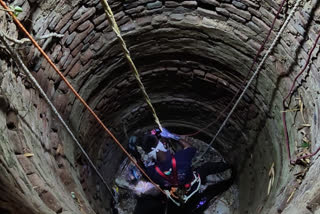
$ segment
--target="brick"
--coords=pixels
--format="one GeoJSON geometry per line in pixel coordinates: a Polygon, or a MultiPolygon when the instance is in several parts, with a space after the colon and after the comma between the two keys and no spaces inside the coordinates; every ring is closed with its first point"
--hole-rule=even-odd
{"type": "Polygon", "coordinates": [[[77,30],[79,30],[81,32],[89,28],[91,24],[92,23],[88,20],[86,21],[79,26],[78,26],[77,30]]]}
{"type": "Polygon", "coordinates": [[[232,1],[232,4],[236,7],[244,10],[247,9],[247,5],[246,5],[243,3],[239,1],[234,1],[236,0],[232,1]]]}
{"type": "Polygon", "coordinates": [[[48,191],[43,193],[40,196],[40,197],[47,206],[52,210],[57,213],[61,213],[62,212],[62,208],[55,196],[52,193],[48,191]]]}
{"type": "Polygon", "coordinates": [[[220,4],[221,3],[216,0],[199,0],[199,2],[203,2],[202,3],[211,5],[215,6],[219,6],[220,4]]]}
{"type": "Polygon", "coordinates": [[[89,60],[90,59],[94,56],[94,52],[90,49],[86,50],[80,57],[80,61],[81,59],[82,64],[86,64],[89,60]]]}
{"type": "Polygon", "coordinates": [[[65,63],[66,62],[68,57],[69,57],[70,53],[70,49],[68,48],[64,49],[61,50],[63,50],[63,54],[59,62],[60,66],[62,66],[63,67],[65,63]]]}
{"type": "Polygon", "coordinates": [[[152,2],[147,4],[146,6],[148,10],[150,10],[157,9],[162,7],[162,2],[160,1],[155,1],[157,2],[152,2]]]}
{"type": "Polygon", "coordinates": [[[140,26],[144,26],[149,25],[151,24],[152,18],[151,16],[147,16],[139,18],[136,19],[136,23],[140,26]]]}
{"type": "Polygon", "coordinates": [[[60,34],[64,34],[68,29],[71,25],[72,24],[72,20],[69,20],[67,24],[64,26],[63,27],[59,32],[60,34]]]}
{"type": "Polygon", "coordinates": [[[92,7],[94,8],[91,8],[85,13],[80,17],[82,18],[80,18],[71,25],[69,29],[69,32],[73,32],[79,25],[87,20],[96,12],[96,8],[92,7]]]}
{"type": "Polygon", "coordinates": [[[83,6],[82,7],[78,9],[76,13],[72,16],[72,19],[75,20],[79,19],[84,13],[88,11],[88,8],[87,8],[83,6]]]}
{"type": "Polygon", "coordinates": [[[94,26],[90,21],[90,24],[87,30],[84,31],[80,33],[78,33],[72,43],[71,42],[70,49],[72,50],[80,44],[86,37],[94,28],[94,26]]]}
{"type": "Polygon", "coordinates": [[[222,7],[229,11],[229,12],[241,17],[247,20],[250,20],[251,18],[251,14],[247,11],[241,10],[232,5],[228,4],[221,4],[222,7]]]}
{"type": "Polygon", "coordinates": [[[38,174],[34,173],[34,174],[27,175],[28,178],[33,187],[38,193],[39,194],[40,194],[45,190],[45,186],[46,186],[44,181],[40,178],[38,174]]]}
{"type": "Polygon", "coordinates": [[[77,57],[71,58],[72,59],[65,69],[65,72],[63,74],[66,76],[73,67],[76,62],[79,61],[80,57],[79,55],[75,56],[77,57]]]}
{"type": "Polygon", "coordinates": [[[78,56],[78,54],[82,49],[83,45],[81,42],[71,53],[71,54],[74,58],[77,54],[78,56]]]}
{"type": "Polygon", "coordinates": [[[67,23],[71,18],[73,15],[78,9],[78,7],[76,7],[76,8],[63,17],[56,26],[54,30],[57,32],[59,32],[67,23]]]}
{"type": "Polygon", "coordinates": [[[69,73],[68,75],[69,75],[71,79],[74,79],[78,74],[79,73],[82,66],[80,61],[78,61],[72,68],[69,73]]]}
{"type": "Polygon", "coordinates": [[[213,11],[201,8],[198,8],[197,10],[199,14],[203,16],[208,17],[215,19],[216,19],[224,21],[228,19],[227,18],[223,16],[222,16],[215,11],[213,11]]]}
{"type": "Polygon", "coordinates": [[[96,26],[100,24],[104,21],[108,19],[107,18],[104,12],[103,14],[102,14],[94,19],[93,22],[95,26],[96,24],[96,26]]]}
{"type": "Polygon", "coordinates": [[[181,5],[177,2],[173,1],[165,1],[165,6],[169,8],[175,8],[180,6],[181,5]]]}
{"type": "Polygon", "coordinates": [[[204,71],[199,70],[195,69],[194,71],[193,69],[193,73],[198,76],[203,77],[204,77],[205,73],[204,71]]]}
{"type": "Polygon", "coordinates": [[[183,1],[182,4],[183,7],[192,8],[197,8],[197,4],[198,6],[197,1],[183,1]]]}
{"type": "Polygon", "coordinates": [[[48,28],[52,31],[53,31],[59,22],[61,18],[61,15],[60,14],[56,14],[52,21],[50,23],[48,28]]]}
{"type": "Polygon", "coordinates": [[[26,157],[23,155],[17,155],[17,158],[20,164],[27,175],[28,175],[32,174],[36,172],[35,168],[31,160],[29,159],[31,158],[26,157]]]}
{"type": "Polygon", "coordinates": [[[78,33],[74,32],[72,34],[68,36],[65,43],[66,43],[66,46],[69,46],[73,41],[77,34],[78,33]]]}
{"type": "Polygon", "coordinates": [[[60,44],[59,44],[55,46],[53,51],[51,55],[52,62],[53,61],[55,61],[56,60],[58,56],[61,51],[62,48],[60,44]]]}

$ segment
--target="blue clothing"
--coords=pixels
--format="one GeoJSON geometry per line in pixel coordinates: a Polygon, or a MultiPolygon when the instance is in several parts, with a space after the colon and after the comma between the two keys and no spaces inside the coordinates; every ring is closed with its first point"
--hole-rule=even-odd
{"type": "MultiPolygon", "coordinates": [[[[193,158],[196,152],[196,149],[194,147],[190,147],[183,150],[181,150],[177,152],[173,155],[176,160],[176,165],[178,181],[179,185],[183,185],[191,182],[193,178],[193,171],[191,166],[192,162],[192,158],[193,158]]],[[[146,172],[151,179],[156,183],[160,185],[163,188],[168,188],[172,185],[167,180],[160,175],[158,173],[155,169],[155,166],[150,166],[146,168],[146,172]]],[[[172,158],[170,153],[168,151],[167,155],[167,159],[165,161],[161,162],[157,162],[156,164],[160,169],[163,172],[167,171],[172,170],[172,158]]],[[[173,172],[171,172],[171,175],[173,175],[173,172]]]]}

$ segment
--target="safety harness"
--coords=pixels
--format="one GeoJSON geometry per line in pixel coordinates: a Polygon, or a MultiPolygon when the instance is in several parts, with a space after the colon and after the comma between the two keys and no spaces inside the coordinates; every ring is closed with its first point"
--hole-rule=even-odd
{"type": "Polygon", "coordinates": [[[192,173],[194,177],[191,183],[188,183],[183,186],[179,185],[179,180],[178,180],[176,164],[176,160],[173,155],[171,160],[172,166],[172,175],[170,171],[168,173],[166,172],[162,172],[160,168],[156,165],[155,164],[155,169],[156,171],[159,175],[170,183],[170,190],[164,190],[168,197],[178,206],[180,206],[182,201],[182,203],[186,203],[188,199],[192,197],[195,193],[199,191],[201,184],[201,180],[199,174],[195,172],[192,173]],[[180,197],[175,194],[178,189],[179,188],[185,188],[185,192],[187,193],[182,196],[180,196],[180,197]]]}

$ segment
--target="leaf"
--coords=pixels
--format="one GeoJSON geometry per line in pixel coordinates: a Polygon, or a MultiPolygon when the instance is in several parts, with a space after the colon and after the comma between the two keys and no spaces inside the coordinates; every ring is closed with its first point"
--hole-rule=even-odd
{"type": "Polygon", "coordinates": [[[307,127],[311,127],[311,124],[302,124],[302,126],[307,127]]]}
{"type": "Polygon", "coordinates": [[[27,157],[33,157],[35,155],[32,153],[25,153],[24,156],[27,157]]]}
{"type": "Polygon", "coordinates": [[[287,203],[289,203],[295,192],[297,188],[294,188],[294,189],[291,193],[287,200],[287,203]]]}
{"type": "Polygon", "coordinates": [[[20,7],[19,6],[15,6],[14,9],[14,11],[18,13],[23,12],[23,9],[20,7]]]}
{"type": "Polygon", "coordinates": [[[304,141],[303,143],[302,141],[301,147],[304,148],[309,148],[310,144],[308,142],[304,141]]]}

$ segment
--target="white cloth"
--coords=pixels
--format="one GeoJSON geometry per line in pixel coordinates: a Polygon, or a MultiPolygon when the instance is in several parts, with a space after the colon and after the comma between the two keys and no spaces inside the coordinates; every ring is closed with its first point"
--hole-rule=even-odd
{"type": "Polygon", "coordinates": [[[148,157],[152,159],[157,160],[157,156],[156,153],[160,151],[167,152],[167,149],[166,149],[161,141],[159,141],[155,149],[153,146],[151,149],[152,151],[148,153],[148,157]]]}

